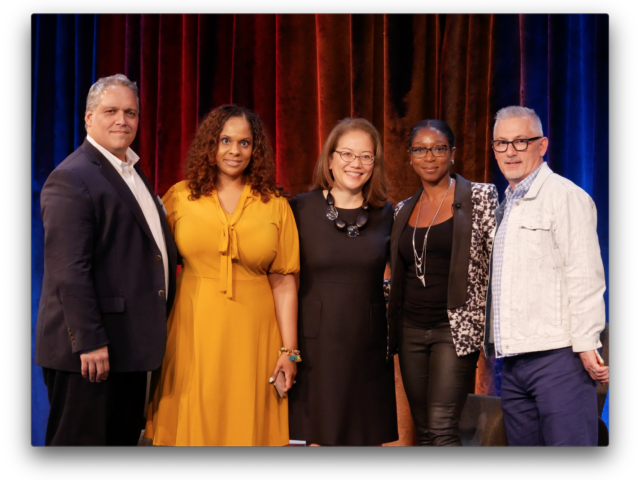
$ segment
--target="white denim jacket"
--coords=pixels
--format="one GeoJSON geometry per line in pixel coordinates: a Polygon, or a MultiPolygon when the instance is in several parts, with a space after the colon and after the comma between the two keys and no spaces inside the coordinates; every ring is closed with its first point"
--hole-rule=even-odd
{"type": "MultiPolygon", "coordinates": [[[[503,354],[543,351],[571,346],[574,352],[588,351],[601,347],[599,336],[605,325],[605,308],[603,296],[605,289],[604,271],[596,229],[597,217],[595,204],[586,192],[570,181],[556,174],[544,163],[526,195],[513,205],[508,221],[504,248],[501,286],[500,325],[503,354]]],[[[491,321],[487,321],[485,333],[485,355],[494,355],[493,343],[490,339],[491,321]]],[[[500,222],[504,210],[504,201],[496,211],[496,217],[500,222]]],[[[486,318],[490,320],[490,304],[488,300],[486,318]]]]}

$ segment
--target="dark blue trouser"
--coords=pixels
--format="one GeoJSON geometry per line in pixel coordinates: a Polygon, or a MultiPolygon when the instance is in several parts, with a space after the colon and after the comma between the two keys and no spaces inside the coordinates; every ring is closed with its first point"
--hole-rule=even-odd
{"type": "Polygon", "coordinates": [[[595,383],[584,369],[578,354],[569,347],[561,349],[530,353],[504,358],[502,370],[502,406],[509,445],[578,446],[596,446],[598,439],[598,418],[596,388],[595,383]]]}

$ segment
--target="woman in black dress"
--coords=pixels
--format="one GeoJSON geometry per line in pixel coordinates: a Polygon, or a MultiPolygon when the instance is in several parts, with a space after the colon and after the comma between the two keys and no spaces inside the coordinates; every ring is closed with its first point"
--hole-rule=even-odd
{"type": "Polygon", "coordinates": [[[403,382],[415,427],[418,445],[461,445],[458,427],[461,412],[473,383],[484,331],[485,308],[488,274],[498,196],[495,185],[470,182],[459,175],[450,173],[455,151],[453,131],[445,122],[438,120],[423,120],[414,126],[409,137],[409,155],[413,169],[420,179],[421,186],[413,197],[397,204],[391,242],[391,287],[389,303],[389,321],[391,328],[397,325],[399,340],[398,351],[403,382]]]}
{"type": "Polygon", "coordinates": [[[388,258],[393,212],[392,204],[386,201],[388,188],[380,136],[374,126],[365,119],[348,119],[341,120],[331,132],[320,154],[314,173],[315,189],[290,200],[300,236],[299,346],[303,360],[298,366],[297,385],[289,392],[289,411],[290,437],[316,445],[377,445],[398,440],[393,361],[388,352],[388,333],[383,285],[384,271],[388,258]]]}

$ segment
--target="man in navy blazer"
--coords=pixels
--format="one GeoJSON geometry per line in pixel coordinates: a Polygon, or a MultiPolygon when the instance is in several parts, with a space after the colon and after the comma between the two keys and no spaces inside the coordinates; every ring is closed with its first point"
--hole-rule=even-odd
{"type": "Polygon", "coordinates": [[[46,433],[45,445],[136,445],[143,426],[147,373],[161,366],[166,344],[166,320],[174,298],[177,250],[166,220],[163,207],[137,162],[139,158],[129,147],[136,136],[139,118],[138,86],[121,74],[99,79],[88,92],[85,120],[87,137],[82,145],[62,162],[48,177],[41,194],[41,210],[44,228],[44,277],[37,323],[35,362],[42,367],[51,408],[46,433]]]}

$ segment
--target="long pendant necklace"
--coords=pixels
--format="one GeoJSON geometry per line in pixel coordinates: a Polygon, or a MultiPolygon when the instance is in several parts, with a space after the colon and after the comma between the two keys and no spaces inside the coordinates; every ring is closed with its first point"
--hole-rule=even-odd
{"type": "Polygon", "coordinates": [[[434,222],[437,216],[452,185],[452,179],[449,177],[449,184],[446,192],[429,226],[425,235],[421,255],[419,256],[416,250],[415,241],[417,226],[419,222],[422,200],[423,191],[420,198],[418,212],[414,227],[412,244],[413,246],[414,260],[417,278],[421,281],[423,287],[427,287],[424,279],[425,273],[423,269],[423,262],[426,250],[427,240],[430,229],[434,222]]]}
{"type": "Polygon", "coordinates": [[[346,230],[347,235],[352,238],[357,237],[360,233],[359,231],[365,227],[368,219],[368,210],[369,206],[366,198],[363,199],[361,210],[355,222],[347,224],[344,220],[338,218],[338,212],[335,206],[335,201],[329,188],[326,199],[328,204],[326,215],[329,220],[333,221],[337,229],[341,231],[346,230]]]}

